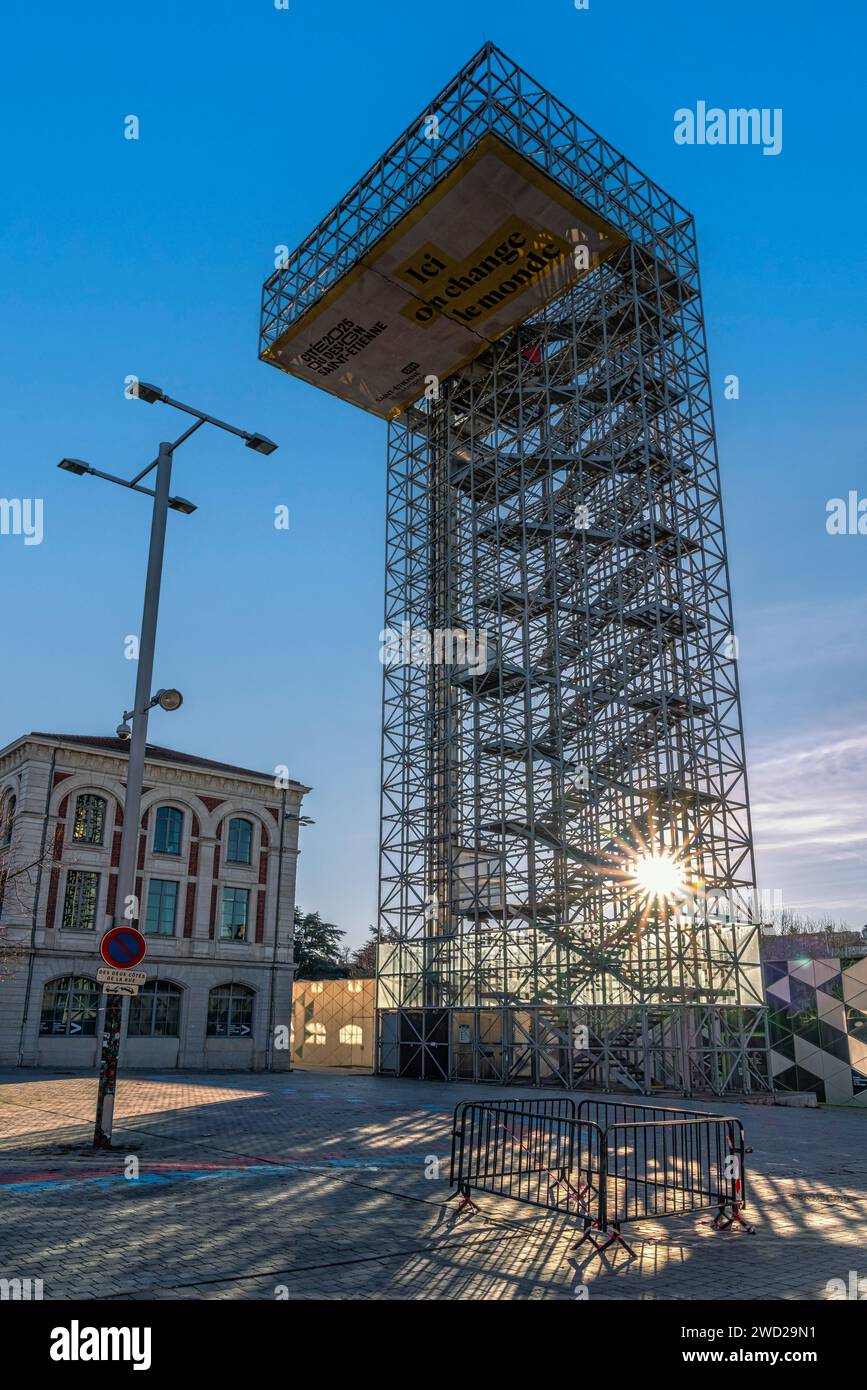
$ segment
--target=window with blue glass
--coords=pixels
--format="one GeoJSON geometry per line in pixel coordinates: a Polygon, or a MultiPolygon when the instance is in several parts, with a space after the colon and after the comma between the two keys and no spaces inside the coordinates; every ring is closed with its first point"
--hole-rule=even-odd
{"type": "Polygon", "coordinates": [[[178,882],[151,878],[149,887],[145,925],[146,934],[173,936],[175,932],[178,886],[178,882]]]}
{"type": "Polygon", "coordinates": [[[183,824],[183,813],[175,807],[165,806],[158,808],[156,814],[153,849],[156,853],[180,855],[183,824]]]}
{"type": "Polygon", "coordinates": [[[227,862],[250,865],[251,861],[253,825],[251,821],[241,818],[232,818],[229,823],[227,850],[227,862]]]}
{"type": "Polygon", "coordinates": [[[246,941],[249,895],[249,890],[235,887],[223,887],[220,939],[240,941],[246,941]]]}

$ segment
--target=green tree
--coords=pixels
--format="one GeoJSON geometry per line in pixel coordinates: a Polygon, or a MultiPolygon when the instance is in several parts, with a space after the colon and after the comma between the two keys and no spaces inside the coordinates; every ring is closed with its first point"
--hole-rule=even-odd
{"type": "Polygon", "coordinates": [[[376,952],[377,942],[375,928],[371,925],[369,929],[369,939],[353,952],[350,967],[352,976],[358,978],[374,977],[376,970],[376,952]]]}
{"type": "Polygon", "coordinates": [[[369,928],[369,938],[358,948],[352,954],[350,964],[350,972],[353,977],[369,978],[376,976],[377,954],[377,945],[379,940],[383,943],[399,941],[399,936],[394,930],[383,929],[379,936],[376,928],[371,924],[369,928]]]}
{"type": "Polygon", "coordinates": [[[349,970],[339,941],[346,933],[334,924],[323,922],[319,912],[303,913],[297,906],[294,913],[294,955],[297,978],[306,979],[329,978],[347,978],[349,970]]]}

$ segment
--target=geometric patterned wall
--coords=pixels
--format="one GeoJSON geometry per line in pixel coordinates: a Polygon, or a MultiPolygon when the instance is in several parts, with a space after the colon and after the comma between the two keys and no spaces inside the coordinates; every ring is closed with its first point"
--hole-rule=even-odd
{"type": "Polygon", "coordinates": [[[820,1101],[840,1105],[867,1105],[867,956],[849,960],[836,957],[811,959],[801,958],[763,962],[766,1000],[768,1004],[772,1074],[776,1089],[814,1092],[820,1101]]]}
{"type": "MultiPolygon", "coordinates": [[[[793,959],[765,961],[762,965],[769,1023],[770,1057],[774,1085],[777,1089],[815,1093],[820,1103],[867,1106],[867,956],[853,959],[831,957],[808,959],[802,956],[793,959]]],[[[296,981],[294,989],[293,1062],[301,1065],[373,1068],[374,980],[296,981]]]]}
{"type": "Polygon", "coordinates": [[[295,981],[293,996],[292,1045],[293,1064],[329,1067],[356,1067],[369,1070],[373,1067],[375,981],[371,978],[295,981]]]}

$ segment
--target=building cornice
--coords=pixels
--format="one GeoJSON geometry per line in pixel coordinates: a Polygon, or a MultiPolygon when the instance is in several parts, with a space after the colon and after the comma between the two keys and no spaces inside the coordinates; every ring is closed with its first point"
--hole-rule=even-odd
{"type": "MultiPolygon", "coordinates": [[[[127,757],[108,749],[102,749],[65,741],[61,738],[35,737],[28,733],[0,751],[0,777],[4,777],[29,761],[44,760],[45,750],[57,749],[59,754],[57,762],[58,770],[84,773],[89,772],[101,773],[125,784],[127,757]]],[[[148,754],[145,761],[145,778],[154,777],[159,781],[198,792],[219,792],[226,797],[251,796],[263,801],[277,799],[283,790],[267,777],[222,771],[200,764],[184,764],[148,754]]],[[[293,780],[286,789],[288,795],[300,798],[312,789],[293,780]]]]}

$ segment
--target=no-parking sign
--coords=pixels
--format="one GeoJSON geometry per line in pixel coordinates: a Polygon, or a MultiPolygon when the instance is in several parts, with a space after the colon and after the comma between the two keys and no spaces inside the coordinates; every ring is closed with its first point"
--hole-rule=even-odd
{"type": "Polygon", "coordinates": [[[100,943],[100,954],[107,965],[119,969],[130,969],[139,964],[146,954],[147,944],[143,934],[133,927],[124,925],[111,928],[104,935],[100,943]]]}

